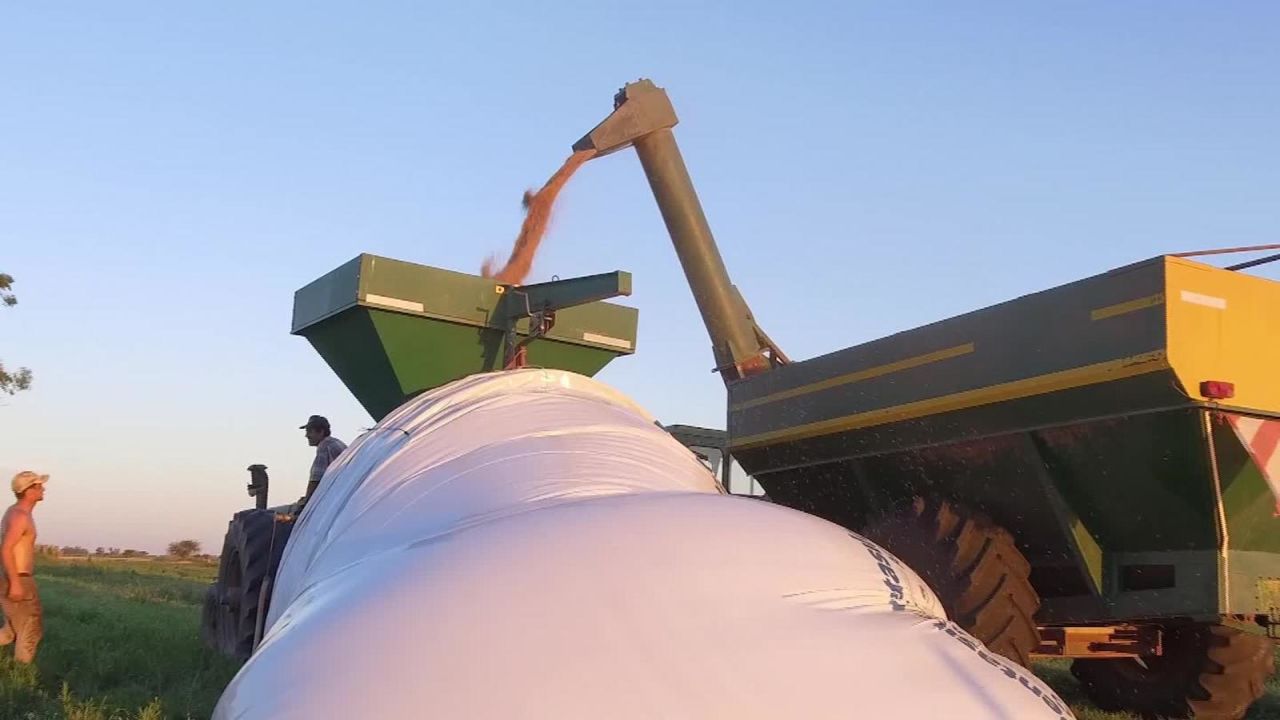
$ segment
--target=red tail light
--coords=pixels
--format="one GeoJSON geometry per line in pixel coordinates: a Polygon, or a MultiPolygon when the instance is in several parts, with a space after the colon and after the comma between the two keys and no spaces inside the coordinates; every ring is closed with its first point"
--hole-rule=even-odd
{"type": "Polygon", "coordinates": [[[1209,380],[1200,383],[1200,394],[1205,398],[1218,400],[1227,399],[1234,397],[1235,392],[1233,383],[1224,381],[1209,380]]]}

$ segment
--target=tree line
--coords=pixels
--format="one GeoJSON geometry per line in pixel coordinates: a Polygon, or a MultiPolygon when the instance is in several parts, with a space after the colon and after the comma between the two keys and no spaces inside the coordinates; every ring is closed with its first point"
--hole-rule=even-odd
{"type": "Polygon", "coordinates": [[[185,539],[172,542],[168,546],[166,556],[152,556],[149,552],[142,550],[100,546],[91,551],[87,547],[76,546],[37,545],[36,549],[39,556],[57,558],[66,557],[141,558],[164,557],[183,560],[209,557],[202,554],[202,546],[197,540],[185,539]]]}

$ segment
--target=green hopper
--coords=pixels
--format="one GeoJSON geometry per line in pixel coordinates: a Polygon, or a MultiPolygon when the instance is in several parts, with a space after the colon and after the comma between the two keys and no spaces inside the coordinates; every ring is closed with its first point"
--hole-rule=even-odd
{"type": "Polygon", "coordinates": [[[568,370],[591,376],[616,357],[635,352],[638,313],[635,309],[604,302],[605,298],[630,294],[631,275],[620,272],[525,286],[506,286],[485,278],[363,253],[296,291],[291,333],[305,337],[373,418],[378,419],[420,392],[475,373],[500,370],[511,365],[515,351],[526,351],[521,364],[568,370]]]}

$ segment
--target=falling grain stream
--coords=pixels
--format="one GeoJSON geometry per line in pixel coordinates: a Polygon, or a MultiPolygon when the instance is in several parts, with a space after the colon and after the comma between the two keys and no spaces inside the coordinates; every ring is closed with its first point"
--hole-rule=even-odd
{"type": "Polygon", "coordinates": [[[538,192],[526,191],[523,200],[526,215],[507,262],[501,269],[495,271],[496,258],[491,257],[482,264],[481,275],[506,284],[522,284],[527,278],[550,219],[552,208],[560,191],[578,168],[595,154],[595,150],[586,150],[573,153],[538,192]]]}

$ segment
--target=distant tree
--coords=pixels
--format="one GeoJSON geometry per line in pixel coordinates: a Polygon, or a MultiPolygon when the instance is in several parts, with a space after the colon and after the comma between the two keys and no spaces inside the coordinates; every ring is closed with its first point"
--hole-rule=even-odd
{"type": "MultiPolygon", "coordinates": [[[[32,376],[30,369],[23,367],[13,371],[7,371],[0,361],[0,391],[12,395],[20,391],[27,390],[31,386],[32,376]]],[[[17,297],[12,291],[13,277],[4,273],[0,273],[0,306],[11,307],[17,304],[17,297]]]]}
{"type": "Polygon", "coordinates": [[[168,547],[168,555],[182,559],[187,559],[200,553],[201,549],[200,543],[195,540],[187,539],[170,543],[168,547]]]}
{"type": "Polygon", "coordinates": [[[112,547],[107,549],[107,554],[111,556],[120,556],[121,552],[120,548],[112,547]]]}
{"type": "Polygon", "coordinates": [[[106,554],[105,547],[100,546],[95,549],[94,554],[100,556],[106,554]]]}
{"type": "Polygon", "coordinates": [[[56,558],[61,555],[61,551],[59,547],[54,545],[37,544],[35,548],[37,555],[43,557],[56,558]]]}
{"type": "Polygon", "coordinates": [[[82,556],[86,557],[90,554],[87,548],[79,546],[65,546],[61,548],[61,555],[71,557],[78,556],[82,556]]]}

